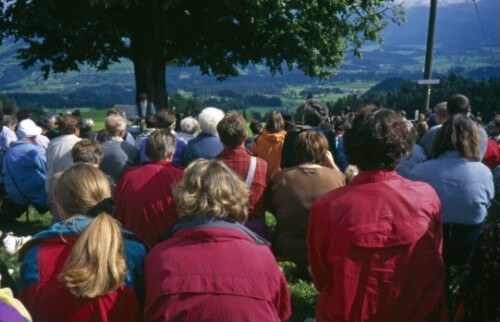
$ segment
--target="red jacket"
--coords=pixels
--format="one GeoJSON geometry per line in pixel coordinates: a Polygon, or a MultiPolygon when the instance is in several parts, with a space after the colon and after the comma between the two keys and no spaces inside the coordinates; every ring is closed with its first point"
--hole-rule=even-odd
{"type": "Polygon", "coordinates": [[[434,190],[425,183],[406,180],[392,171],[367,171],[360,174],[348,185],[328,193],[317,199],[311,210],[308,232],[309,261],[312,271],[314,284],[320,293],[315,315],[319,321],[447,321],[447,313],[444,301],[444,289],[445,267],[441,256],[442,236],[440,202],[434,190]]]}
{"type": "Polygon", "coordinates": [[[124,236],[124,242],[127,271],[126,279],[120,288],[105,295],[90,299],[74,297],[69,291],[58,279],[79,233],[89,222],[89,218],[83,218],[70,222],[60,222],[53,225],[47,230],[39,233],[22,248],[20,255],[21,263],[20,282],[20,299],[36,322],[89,322],[93,321],[108,322],[136,322],[141,320],[141,304],[143,289],[143,265],[146,252],[145,246],[131,237],[130,233],[124,236]]]}
{"type": "Polygon", "coordinates": [[[142,238],[148,247],[152,247],[160,234],[165,232],[172,226],[175,221],[175,208],[173,204],[172,189],[182,176],[183,170],[168,162],[163,162],[159,161],[150,163],[137,167],[131,168],[124,172],[115,190],[116,210],[116,218],[122,223],[123,227],[133,232],[142,238]]]}
{"type": "Polygon", "coordinates": [[[267,245],[258,244],[242,231],[230,228],[200,227],[202,228],[185,228],[176,232],[171,238],[156,245],[147,256],[145,267],[145,280],[146,296],[144,317],[145,321],[273,321],[285,320],[291,315],[290,298],[286,281],[267,245]]]}

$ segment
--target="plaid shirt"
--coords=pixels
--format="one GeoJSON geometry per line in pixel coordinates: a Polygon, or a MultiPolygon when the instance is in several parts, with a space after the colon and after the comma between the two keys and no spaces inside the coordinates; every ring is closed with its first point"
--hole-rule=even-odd
{"type": "MultiPolygon", "coordinates": [[[[249,206],[248,204],[249,212],[249,219],[263,218],[265,214],[264,201],[264,194],[269,182],[267,163],[258,157],[254,177],[250,189],[249,206]]],[[[217,156],[217,159],[223,162],[231,169],[240,176],[241,180],[245,181],[249,170],[251,157],[252,155],[250,151],[242,147],[232,149],[226,148],[217,156]]]]}

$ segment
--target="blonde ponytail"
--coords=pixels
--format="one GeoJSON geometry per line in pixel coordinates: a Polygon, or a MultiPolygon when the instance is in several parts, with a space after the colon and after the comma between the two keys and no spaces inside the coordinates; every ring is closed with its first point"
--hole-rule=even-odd
{"type": "Polygon", "coordinates": [[[103,212],[98,215],[84,230],[80,235],[71,252],[59,277],[60,279],[74,296],[80,298],[93,298],[104,295],[119,288],[125,280],[126,274],[126,267],[124,249],[124,244],[120,224],[108,214],[103,212]]]}
{"type": "Polygon", "coordinates": [[[124,243],[120,224],[108,214],[113,212],[112,207],[113,203],[110,197],[110,191],[109,182],[105,175],[98,169],[86,164],[76,164],[65,171],[55,183],[54,192],[55,201],[62,209],[67,217],[74,217],[78,214],[93,218],[80,234],[58,278],[76,298],[93,298],[104,295],[119,288],[126,278],[126,266],[124,250],[124,243]]]}

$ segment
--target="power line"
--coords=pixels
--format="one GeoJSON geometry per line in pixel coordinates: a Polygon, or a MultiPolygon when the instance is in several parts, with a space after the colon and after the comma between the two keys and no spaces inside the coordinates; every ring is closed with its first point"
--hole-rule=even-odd
{"type": "Polygon", "coordinates": [[[486,33],[486,32],[482,18],[478,9],[477,3],[476,0],[472,0],[472,1],[474,4],[475,9],[478,17],[483,35],[484,38],[487,46],[490,47],[490,45],[488,37],[486,33]]]}

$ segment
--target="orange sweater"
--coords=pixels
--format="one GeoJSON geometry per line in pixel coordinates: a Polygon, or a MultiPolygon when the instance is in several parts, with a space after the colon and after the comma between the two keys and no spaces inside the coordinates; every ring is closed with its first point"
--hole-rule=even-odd
{"type": "Polygon", "coordinates": [[[286,133],[286,131],[272,132],[265,130],[256,137],[254,143],[252,147],[252,152],[258,157],[262,158],[267,162],[268,166],[268,170],[271,178],[278,173],[281,169],[280,165],[281,161],[281,155],[284,141],[286,133]]]}

